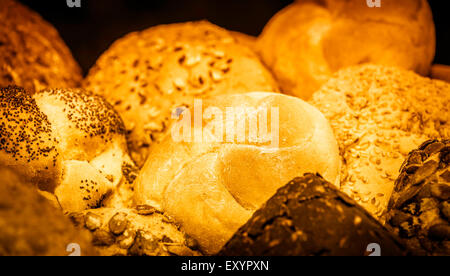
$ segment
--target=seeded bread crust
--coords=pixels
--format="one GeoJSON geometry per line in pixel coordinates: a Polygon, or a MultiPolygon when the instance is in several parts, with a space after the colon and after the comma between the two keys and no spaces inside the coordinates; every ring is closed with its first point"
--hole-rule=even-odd
{"type": "Polygon", "coordinates": [[[99,58],[96,64],[90,71],[84,83],[87,89],[104,96],[118,111],[124,120],[128,135],[132,157],[139,166],[143,165],[151,145],[164,135],[169,126],[173,109],[179,106],[186,106],[193,98],[207,97],[219,94],[229,94],[259,91],[278,91],[277,85],[269,72],[262,64],[254,52],[236,41],[232,34],[212,24],[202,21],[158,26],[139,32],[132,33],[117,41],[99,58]]]}
{"type": "Polygon", "coordinates": [[[450,84],[444,82],[421,77],[412,72],[397,68],[374,65],[362,65],[348,68],[340,71],[321,88],[313,97],[310,103],[317,107],[325,116],[329,120],[339,144],[342,159],[341,184],[341,190],[348,194],[375,216],[381,218],[385,211],[394,186],[401,164],[410,151],[425,141],[431,138],[450,137],[450,84]]]}
{"type": "Polygon", "coordinates": [[[45,88],[52,87],[59,87],[70,88],[79,86],[82,79],[81,70],[67,47],[55,28],[48,23],[37,14],[21,4],[12,0],[2,0],[0,3],[0,87],[11,85],[18,85],[24,87],[28,92],[33,93],[45,88]]]}
{"type": "Polygon", "coordinates": [[[400,237],[404,239],[409,246],[416,254],[423,255],[450,255],[450,140],[429,140],[410,153],[401,168],[401,173],[395,183],[395,188],[389,203],[389,224],[400,237]]]}
{"type": "Polygon", "coordinates": [[[367,212],[353,200],[339,191],[331,184],[318,175],[306,174],[300,178],[296,178],[283,187],[257,211],[253,215],[247,223],[238,230],[218,254],[224,256],[362,256],[369,253],[365,251],[370,243],[377,243],[381,246],[381,256],[397,256],[406,254],[405,247],[367,212]]]}

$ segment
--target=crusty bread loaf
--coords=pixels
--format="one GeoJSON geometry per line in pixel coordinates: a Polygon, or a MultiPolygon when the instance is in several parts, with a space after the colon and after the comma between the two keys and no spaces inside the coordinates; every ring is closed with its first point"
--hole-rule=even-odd
{"type": "Polygon", "coordinates": [[[194,97],[206,97],[219,94],[238,93],[257,91],[277,91],[277,85],[269,72],[262,64],[254,52],[242,45],[227,31],[207,22],[193,22],[158,26],[139,32],[132,33],[114,43],[98,60],[87,76],[84,86],[96,93],[103,95],[116,109],[122,117],[129,135],[130,148],[133,158],[139,166],[143,165],[151,145],[161,137],[168,128],[170,113],[174,107],[185,105],[194,97]]]}
{"type": "MultiPolygon", "coordinates": [[[[192,122],[192,132],[195,138],[197,132],[203,130],[203,139],[199,140],[177,140],[174,131],[179,125],[175,124],[170,133],[159,144],[154,146],[135,184],[135,195],[137,204],[146,204],[162,210],[175,219],[182,227],[186,233],[197,239],[202,249],[209,254],[215,253],[250,216],[257,209],[282,185],[297,175],[307,172],[318,172],[332,183],[339,184],[339,158],[337,144],[327,120],[318,110],[300,99],[284,95],[271,93],[250,93],[246,94],[218,96],[202,102],[202,107],[205,113],[202,123],[192,122]],[[258,116],[260,122],[271,112],[266,122],[270,128],[271,138],[278,128],[278,146],[264,139],[264,134],[257,139],[250,139],[251,128],[250,121],[251,116],[258,116]],[[240,121],[245,124],[244,130],[245,138],[240,140],[234,136],[230,139],[228,130],[216,133],[214,129],[222,124],[226,127],[238,125],[240,121]],[[231,118],[227,113],[232,108],[244,108],[251,111],[236,111],[231,118]],[[217,114],[208,118],[208,110],[222,111],[224,115],[217,114]],[[277,113],[272,108],[278,108],[278,117],[273,115],[277,113]],[[219,138],[215,140],[210,137],[219,138]]],[[[197,114],[199,108],[194,104],[192,112],[185,110],[180,116],[182,121],[191,114],[197,114]]],[[[265,122],[256,127],[261,131],[265,122]]],[[[237,130],[234,135],[241,136],[237,130]]]]}
{"type": "Polygon", "coordinates": [[[0,213],[0,256],[67,256],[73,252],[67,251],[69,244],[76,244],[80,246],[80,253],[82,256],[87,255],[96,255],[97,253],[91,243],[92,237],[86,230],[76,229],[69,219],[64,216],[61,211],[54,208],[51,203],[37,193],[37,189],[30,184],[25,182],[22,178],[9,169],[0,165],[0,200],[1,204],[0,213]]]}
{"type": "Polygon", "coordinates": [[[284,186],[258,210],[254,213],[252,217],[245,225],[241,227],[220,251],[219,255],[226,256],[363,256],[376,252],[368,252],[369,245],[375,243],[380,246],[378,254],[385,256],[400,256],[408,254],[405,246],[366,211],[353,200],[318,175],[310,174],[305,175],[294,179],[284,186]]]}
{"type": "Polygon", "coordinates": [[[0,3],[0,87],[11,85],[18,85],[23,87],[28,91],[32,93],[48,87],[56,87],[67,88],[76,87],[80,85],[82,79],[81,70],[76,62],[67,46],[58,34],[57,30],[36,13],[14,0],[2,0],[0,3]]]}
{"type": "Polygon", "coordinates": [[[369,63],[397,66],[415,71],[420,74],[427,75],[434,57],[435,49],[435,30],[431,10],[426,0],[407,0],[383,1],[381,8],[369,8],[365,0],[351,0],[347,1],[339,0],[303,0],[298,1],[284,9],[274,16],[265,28],[258,42],[258,48],[264,61],[272,70],[278,80],[283,92],[307,99],[336,71],[347,66],[369,63]]]}
{"type": "Polygon", "coordinates": [[[450,250],[450,139],[446,140],[431,140],[424,143],[410,153],[401,168],[400,175],[396,181],[394,191],[389,202],[389,215],[388,223],[400,237],[404,239],[416,255],[437,255],[450,256],[450,250]]]}
{"type": "Polygon", "coordinates": [[[364,65],[343,69],[332,78],[318,91],[314,94],[311,103],[324,113],[330,122],[338,141],[342,158],[341,188],[355,199],[370,212],[378,217],[384,213],[402,162],[408,153],[429,138],[450,137],[450,85],[444,82],[421,77],[413,72],[391,67],[372,65],[364,65]]]}
{"type": "Polygon", "coordinates": [[[127,183],[125,173],[133,164],[127,153],[124,125],[120,117],[104,99],[89,92],[78,90],[43,90],[31,96],[20,88],[12,86],[0,89],[0,111],[3,115],[0,119],[1,126],[0,155],[0,164],[13,168],[32,182],[38,185],[41,190],[56,194],[59,203],[65,211],[76,211],[99,206],[104,198],[115,187],[127,183]]]}

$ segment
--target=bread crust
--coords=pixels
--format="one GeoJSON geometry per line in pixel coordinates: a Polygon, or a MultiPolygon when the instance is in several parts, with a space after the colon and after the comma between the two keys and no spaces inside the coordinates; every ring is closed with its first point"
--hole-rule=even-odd
{"type": "Polygon", "coordinates": [[[369,244],[377,243],[380,247],[382,256],[402,256],[407,254],[406,247],[380,224],[366,211],[353,200],[341,192],[333,185],[324,180],[320,175],[306,174],[302,177],[297,177],[281,188],[258,210],[252,216],[247,223],[240,228],[220,251],[218,255],[225,256],[362,256],[370,254],[367,250],[369,244]]]}
{"type": "Polygon", "coordinates": [[[191,101],[193,97],[208,97],[219,94],[242,93],[256,91],[277,91],[278,87],[268,70],[264,67],[255,53],[240,43],[227,31],[205,21],[155,26],[140,32],[131,33],[115,42],[98,60],[89,73],[84,83],[84,87],[105,97],[118,111],[124,120],[128,135],[132,156],[139,166],[143,165],[152,144],[159,141],[169,127],[172,109],[178,106],[182,106],[191,101]]]}
{"type": "Polygon", "coordinates": [[[2,0],[0,6],[0,87],[11,85],[16,85],[24,87],[28,92],[33,93],[45,88],[51,87],[72,88],[80,86],[82,78],[81,69],[73,57],[69,49],[59,35],[57,30],[36,13],[18,2],[13,0],[2,0]]]}
{"type": "Polygon", "coordinates": [[[348,1],[318,0],[306,1],[296,2],[282,10],[271,19],[264,29],[258,40],[258,49],[264,62],[272,71],[279,82],[283,92],[308,100],[315,91],[334,73],[340,69],[349,66],[365,63],[370,63],[401,67],[407,69],[412,70],[422,75],[428,75],[435,52],[435,30],[431,10],[426,0],[406,0],[385,2],[380,8],[368,8],[365,1],[355,0],[348,1]]]}
{"type": "Polygon", "coordinates": [[[343,69],[327,82],[313,97],[310,103],[322,111],[331,124],[339,144],[342,159],[341,188],[375,216],[381,218],[385,212],[402,162],[409,152],[425,141],[432,138],[449,137],[450,133],[450,85],[444,82],[421,77],[413,72],[398,68],[375,65],[364,65],[343,69]]]}
{"type": "MultiPolygon", "coordinates": [[[[197,239],[202,249],[208,254],[216,253],[227,240],[251,215],[263,203],[282,185],[300,173],[314,171],[322,174],[334,184],[339,185],[339,159],[336,141],[326,119],[316,109],[297,98],[271,93],[250,93],[237,95],[223,95],[203,101],[203,106],[206,110],[210,106],[224,109],[228,107],[279,107],[279,138],[280,144],[276,147],[246,141],[198,142],[185,141],[175,142],[170,134],[154,148],[136,181],[136,191],[135,195],[137,204],[147,204],[162,210],[179,222],[186,233],[197,239]]],[[[241,116],[237,120],[247,120],[241,116]]],[[[204,121],[203,126],[208,125],[208,121],[204,121]]]]}

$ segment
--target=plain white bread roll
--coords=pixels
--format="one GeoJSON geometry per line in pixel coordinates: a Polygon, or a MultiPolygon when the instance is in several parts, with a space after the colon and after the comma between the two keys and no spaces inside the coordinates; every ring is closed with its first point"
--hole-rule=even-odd
{"type": "Polygon", "coordinates": [[[0,111],[3,115],[0,119],[1,128],[0,153],[0,164],[15,169],[42,190],[55,195],[58,202],[65,211],[69,212],[98,207],[109,193],[116,187],[124,183],[126,178],[122,169],[133,165],[127,152],[124,126],[120,117],[108,103],[99,96],[82,90],[44,90],[31,96],[21,88],[11,86],[0,90],[0,111]]]}
{"type": "MultiPolygon", "coordinates": [[[[173,131],[178,123],[173,123],[172,134],[167,135],[151,152],[135,184],[135,196],[137,205],[150,205],[158,208],[174,218],[183,228],[186,233],[197,239],[203,251],[209,254],[217,252],[239,227],[269,198],[283,185],[293,178],[307,172],[320,173],[326,179],[338,185],[340,164],[337,143],[327,120],[318,110],[300,99],[275,93],[250,93],[246,94],[224,95],[202,101],[203,120],[201,125],[195,125],[195,115],[199,108],[194,102],[194,108],[181,113],[179,122],[192,115],[191,128],[193,135],[201,128],[204,136],[200,141],[195,139],[178,141],[174,138],[173,131]],[[268,132],[274,134],[278,127],[278,146],[274,145],[273,140],[262,139],[263,135],[254,140],[250,140],[250,114],[266,115],[263,110],[267,110],[267,122],[268,132]],[[227,126],[232,125],[237,126],[241,122],[245,122],[245,141],[236,139],[232,141],[227,139],[227,126]],[[220,137],[216,128],[211,128],[212,123],[224,126],[223,139],[216,141],[207,141],[206,137],[220,137]],[[224,116],[211,116],[206,120],[208,110],[222,111],[224,116]],[[234,119],[227,114],[231,107],[237,110],[254,110],[244,113],[234,112],[234,119]],[[278,118],[274,115],[278,109],[278,118]]],[[[258,130],[264,125],[260,123],[258,130]]]]}

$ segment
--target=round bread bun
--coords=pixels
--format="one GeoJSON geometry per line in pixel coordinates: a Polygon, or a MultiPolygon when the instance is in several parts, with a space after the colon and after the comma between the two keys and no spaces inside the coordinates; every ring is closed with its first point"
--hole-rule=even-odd
{"type": "Polygon", "coordinates": [[[86,88],[105,97],[116,109],[124,120],[128,135],[132,157],[140,167],[144,163],[151,145],[160,139],[168,128],[170,113],[174,107],[185,105],[194,97],[206,97],[219,94],[240,93],[255,91],[277,91],[277,85],[269,72],[262,64],[254,52],[241,44],[227,31],[207,22],[196,22],[156,26],[140,32],[132,33],[117,41],[99,58],[96,64],[90,71],[84,84],[86,88]]]}
{"type": "Polygon", "coordinates": [[[339,186],[339,157],[337,143],[328,122],[318,110],[300,99],[280,94],[255,92],[244,94],[218,96],[201,102],[202,107],[194,103],[193,109],[183,111],[178,122],[173,126],[169,134],[158,144],[154,146],[135,183],[135,193],[136,203],[149,205],[165,212],[181,225],[183,230],[198,241],[201,249],[207,254],[215,254],[242,224],[280,187],[297,175],[307,172],[318,172],[331,182],[339,186]],[[187,130],[194,134],[190,139],[179,139],[176,135],[187,130]],[[252,125],[261,134],[255,139],[251,134],[252,125]],[[250,123],[251,118],[258,118],[260,124],[256,126],[250,123]],[[266,122],[270,140],[263,134],[266,122]],[[197,116],[203,116],[202,122],[198,122],[197,116]],[[185,125],[186,119],[195,117],[185,125]],[[222,136],[218,129],[223,126],[222,136]],[[184,130],[179,128],[180,124],[184,124],[184,130]],[[234,126],[236,131],[232,132],[230,126],[234,126]],[[203,135],[196,136],[201,130],[203,135]],[[244,123],[243,129],[238,127],[244,123]]]}
{"type": "Polygon", "coordinates": [[[239,229],[221,250],[219,255],[226,256],[364,256],[375,252],[368,252],[369,245],[375,243],[379,245],[381,252],[376,252],[384,256],[402,256],[408,254],[405,246],[366,211],[353,200],[318,175],[308,174],[294,179],[284,186],[258,210],[254,213],[251,219],[239,229]]]}
{"type": "Polygon", "coordinates": [[[419,148],[412,151],[408,156],[401,168],[400,175],[395,183],[395,188],[389,203],[389,216],[388,223],[400,237],[404,239],[415,254],[422,255],[437,255],[450,256],[450,250],[450,140],[430,140],[422,144],[419,148]]]}
{"type": "Polygon", "coordinates": [[[304,0],[298,1],[282,10],[272,18],[263,31],[258,42],[258,48],[264,61],[273,72],[279,83],[283,92],[294,95],[306,100],[335,72],[344,67],[365,63],[369,63],[400,67],[414,71],[422,75],[428,75],[435,52],[435,30],[431,10],[426,0],[412,0],[384,1],[380,8],[369,8],[364,0],[337,1],[333,0],[304,0]]]}
{"type": "Polygon", "coordinates": [[[3,115],[0,119],[0,164],[13,168],[39,187],[43,191],[54,193],[61,207],[66,211],[77,211],[99,206],[105,197],[113,188],[127,185],[125,172],[129,172],[134,165],[127,153],[124,125],[120,117],[104,99],[89,92],[78,90],[42,90],[31,96],[23,89],[13,86],[0,89],[0,111],[3,115]]]}
{"type": "Polygon", "coordinates": [[[37,14],[21,4],[12,0],[1,0],[0,6],[0,87],[15,84],[23,87],[28,91],[32,93],[48,87],[78,87],[82,79],[81,70],[67,47],[55,28],[48,23],[37,14]]]}
{"type": "Polygon", "coordinates": [[[0,213],[0,256],[66,256],[72,253],[69,245],[74,244],[79,245],[81,256],[98,254],[91,244],[92,238],[88,231],[75,228],[69,219],[62,214],[60,210],[55,209],[45,198],[39,195],[37,191],[31,184],[24,182],[22,178],[6,167],[0,166],[0,176],[1,180],[0,189],[0,200],[1,204],[0,213]]]}
{"type": "Polygon", "coordinates": [[[341,70],[318,91],[314,94],[310,103],[322,111],[331,124],[339,144],[342,159],[341,188],[375,216],[379,217],[384,214],[403,160],[411,150],[430,138],[450,137],[450,84],[444,82],[421,77],[413,72],[397,68],[375,65],[362,65],[341,70]]]}

